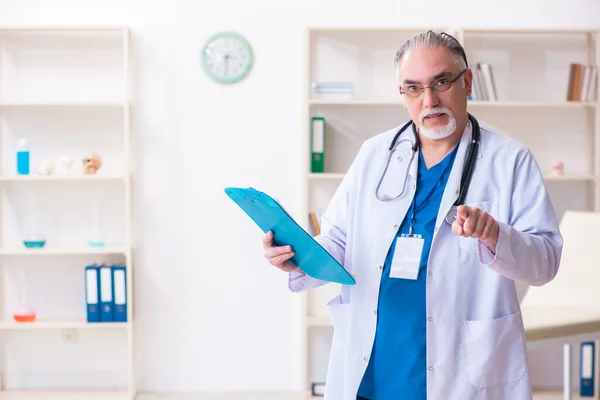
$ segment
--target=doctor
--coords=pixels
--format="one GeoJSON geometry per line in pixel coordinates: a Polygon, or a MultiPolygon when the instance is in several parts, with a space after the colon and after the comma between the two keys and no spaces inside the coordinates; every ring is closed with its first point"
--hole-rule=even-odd
{"type": "MultiPolygon", "coordinates": [[[[538,286],[548,283],[557,275],[562,249],[562,239],[543,178],[531,151],[523,145],[484,128],[467,113],[467,102],[472,86],[472,74],[462,47],[452,36],[429,31],[407,41],[395,55],[397,84],[413,123],[394,140],[404,124],[366,140],[323,215],[321,234],[315,239],[356,278],[355,286],[343,286],[341,294],[329,302],[334,329],[325,400],[532,400],[523,322],[515,282],[538,286]]],[[[307,276],[289,261],[294,249],[273,245],[270,231],[264,238],[265,255],[271,264],[289,273],[289,288],[295,292],[310,290],[326,283],[307,276]]]]}

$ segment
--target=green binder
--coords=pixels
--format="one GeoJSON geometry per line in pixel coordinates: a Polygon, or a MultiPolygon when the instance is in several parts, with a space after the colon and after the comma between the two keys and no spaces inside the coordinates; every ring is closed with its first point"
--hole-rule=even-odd
{"type": "Polygon", "coordinates": [[[324,173],[324,167],[325,133],[325,118],[323,117],[316,116],[311,118],[310,146],[311,152],[311,173],[324,173]]]}

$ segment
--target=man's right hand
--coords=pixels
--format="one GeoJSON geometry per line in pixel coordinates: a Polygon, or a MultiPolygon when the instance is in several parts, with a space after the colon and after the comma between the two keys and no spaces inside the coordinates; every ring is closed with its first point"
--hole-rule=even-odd
{"type": "Polygon", "coordinates": [[[270,230],[263,238],[263,246],[265,253],[265,257],[269,262],[272,265],[286,272],[301,272],[301,270],[289,260],[295,254],[291,246],[275,246],[273,243],[273,234],[270,230]]]}

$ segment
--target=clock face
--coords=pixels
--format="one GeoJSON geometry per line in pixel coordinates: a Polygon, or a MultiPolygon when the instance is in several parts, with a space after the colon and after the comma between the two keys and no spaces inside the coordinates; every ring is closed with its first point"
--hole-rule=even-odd
{"type": "Polygon", "coordinates": [[[202,51],[202,64],[204,69],[208,76],[218,82],[225,83],[232,83],[237,82],[244,78],[250,70],[253,60],[253,53],[250,45],[245,38],[238,34],[230,32],[224,32],[215,35],[208,40],[202,51]]]}

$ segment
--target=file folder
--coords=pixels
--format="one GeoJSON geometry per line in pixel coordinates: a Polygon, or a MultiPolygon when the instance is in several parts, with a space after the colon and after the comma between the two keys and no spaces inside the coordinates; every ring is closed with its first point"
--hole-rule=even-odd
{"type": "Polygon", "coordinates": [[[583,342],[580,347],[580,397],[594,397],[595,373],[595,342],[583,342]]]}
{"type": "Polygon", "coordinates": [[[325,121],[324,117],[311,117],[311,134],[310,138],[311,156],[311,172],[316,173],[320,173],[324,172],[324,161],[325,139],[325,121]]]}
{"type": "Polygon", "coordinates": [[[100,305],[101,309],[100,314],[100,318],[101,322],[113,322],[113,295],[112,274],[112,270],[111,266],[104,265],[100,267],[100,305]]]}
{"type": "Polygon", "coordinates": [[[86,314],[87,322],[91,323],[100,322],[100,313],[99,294],[100,290],[99,267],[93,265],[85,266],[85,284],[86,306],[86,314]]]}
{"type": "Polygon", "coordinates": [[[305,273],[314,278],[326,281],[349,285],[355,285],[355,279],[308,233],[285,211],[281,205],[267,194],[252,188],[245,188],[227,187],[225,192],[260,228],[265,233],[271,230],[274,234],[273,239],[275,245],[290,245],[296,254],[290,260],[305,273]]]}
{"type": "Polygon", "coordinates": [[[113,319],[114,322],[127,322],[127,300],[126,271],[125,266],[115,265],[112,268],[113,296],[114,296],[113,319]]]}

